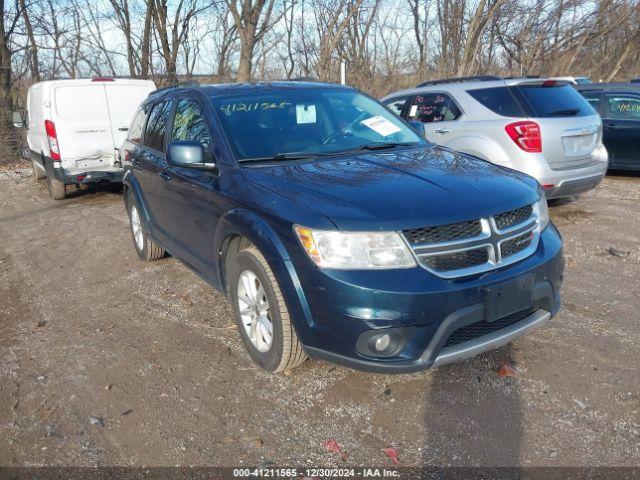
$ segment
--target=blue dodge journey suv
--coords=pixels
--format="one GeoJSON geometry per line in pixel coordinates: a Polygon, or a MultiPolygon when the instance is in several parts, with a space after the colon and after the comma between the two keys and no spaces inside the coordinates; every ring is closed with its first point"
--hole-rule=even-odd
{"type": "Polygon", "coordinates": [[[310,356],[365,370],[387,372],[408,372],[446,364],[502,345],[549,320],[559,309],[564,262],[561,237],[549,220],[545,197],[537,181],[525,175],[427,142],[413,128],[373,99],[354,89],[337,85],[306,82],[174,86],[151,94],[136,114],[121,152],[125,168],[125,197],[135,249],[142,260],[156,260],[168,252],[229,297],[241,337],[254,361],[272,373],[297,366],[310,356]]]}

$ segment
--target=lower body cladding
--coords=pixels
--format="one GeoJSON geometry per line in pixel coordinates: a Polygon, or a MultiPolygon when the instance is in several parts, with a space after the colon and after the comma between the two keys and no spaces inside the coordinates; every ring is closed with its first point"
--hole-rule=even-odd
{"type": "Polygon", "coordinates": [[[505,344],[548,321],[560,308],[560,290],[564,267],[561,239],[555,227],[551,225],[542,233],[538,249],[531,256],[515,264],[477,276],[450,280],[441,279],[419,267],[403,270],[369,271],[325,271],[313,268],[297,269],[306,308],[292,310],[308,312],[307,319],[294,317],[299,336],[309,356],[363,370],[388,373],[405,373],[439,366],[470,357],[505,344]]]}

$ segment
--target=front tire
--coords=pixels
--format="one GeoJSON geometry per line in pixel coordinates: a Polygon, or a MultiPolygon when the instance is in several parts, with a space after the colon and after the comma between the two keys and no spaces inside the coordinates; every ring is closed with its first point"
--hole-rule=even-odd
{"type": "Polygon", "coordinates": [[[134,246],[139,257],[144,261],[153,261],[165,257],[165,250],[150,239],[144,230],[140,213],[137,204],[131,198],[127,203],[131,230],[134,246]]]}
{"type": "Polygon", "coordinates": [[[307,357],[298,338],[291,321],[289,313],[276,278],[263,255],[255,246],[251,246],[238,252],[230,263],[229,282],[232,304],[237,325],[244,344],[253,360],[261,367],[270,372],[280,372],[294,368],[304,362],[307,357]]]}

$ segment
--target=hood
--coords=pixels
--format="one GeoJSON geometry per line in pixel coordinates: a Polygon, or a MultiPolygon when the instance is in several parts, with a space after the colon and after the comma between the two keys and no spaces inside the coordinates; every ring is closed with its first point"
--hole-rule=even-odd
{"type": "Polygon", "coordinates": [[[262,165],[242,169],[248,180],[326,216],[341,230],[397,230],[458,222],[504,212],[535,202],[539,195],[537,182],[532,178],[518,172],[440,147],[425,147],[416,149],[366,153],[347,157],[325,158],[319,160],[262,165]]]}

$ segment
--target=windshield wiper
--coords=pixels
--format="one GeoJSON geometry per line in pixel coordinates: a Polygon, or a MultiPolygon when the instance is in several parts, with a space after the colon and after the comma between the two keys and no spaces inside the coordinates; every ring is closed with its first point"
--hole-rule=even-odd
{"type": "Polygon", "coordinates": [[[581,109],[565,109],[563,110],[558,110],[550,112],[549,116],[565,116],[563,115],[573,116],[579,113],[581,109]]]}
{"type": "Polygon", "coordinates": [[[312,158],[317,157],[319,154],[305,153],[278,153],[271,156],[246,158],[239,161],[242,162],[253,162],[270,161],[293,160],[312,158]]]}
{"type": "Polygon", "coordinates": [[[395,143],[389,142],[385,143],[379,142],[374,143],[364,144],[354,148],[351,150],[380,150],[387,149],[404,146],[410,146],[418,144],[415,142],[395,143]]]}

